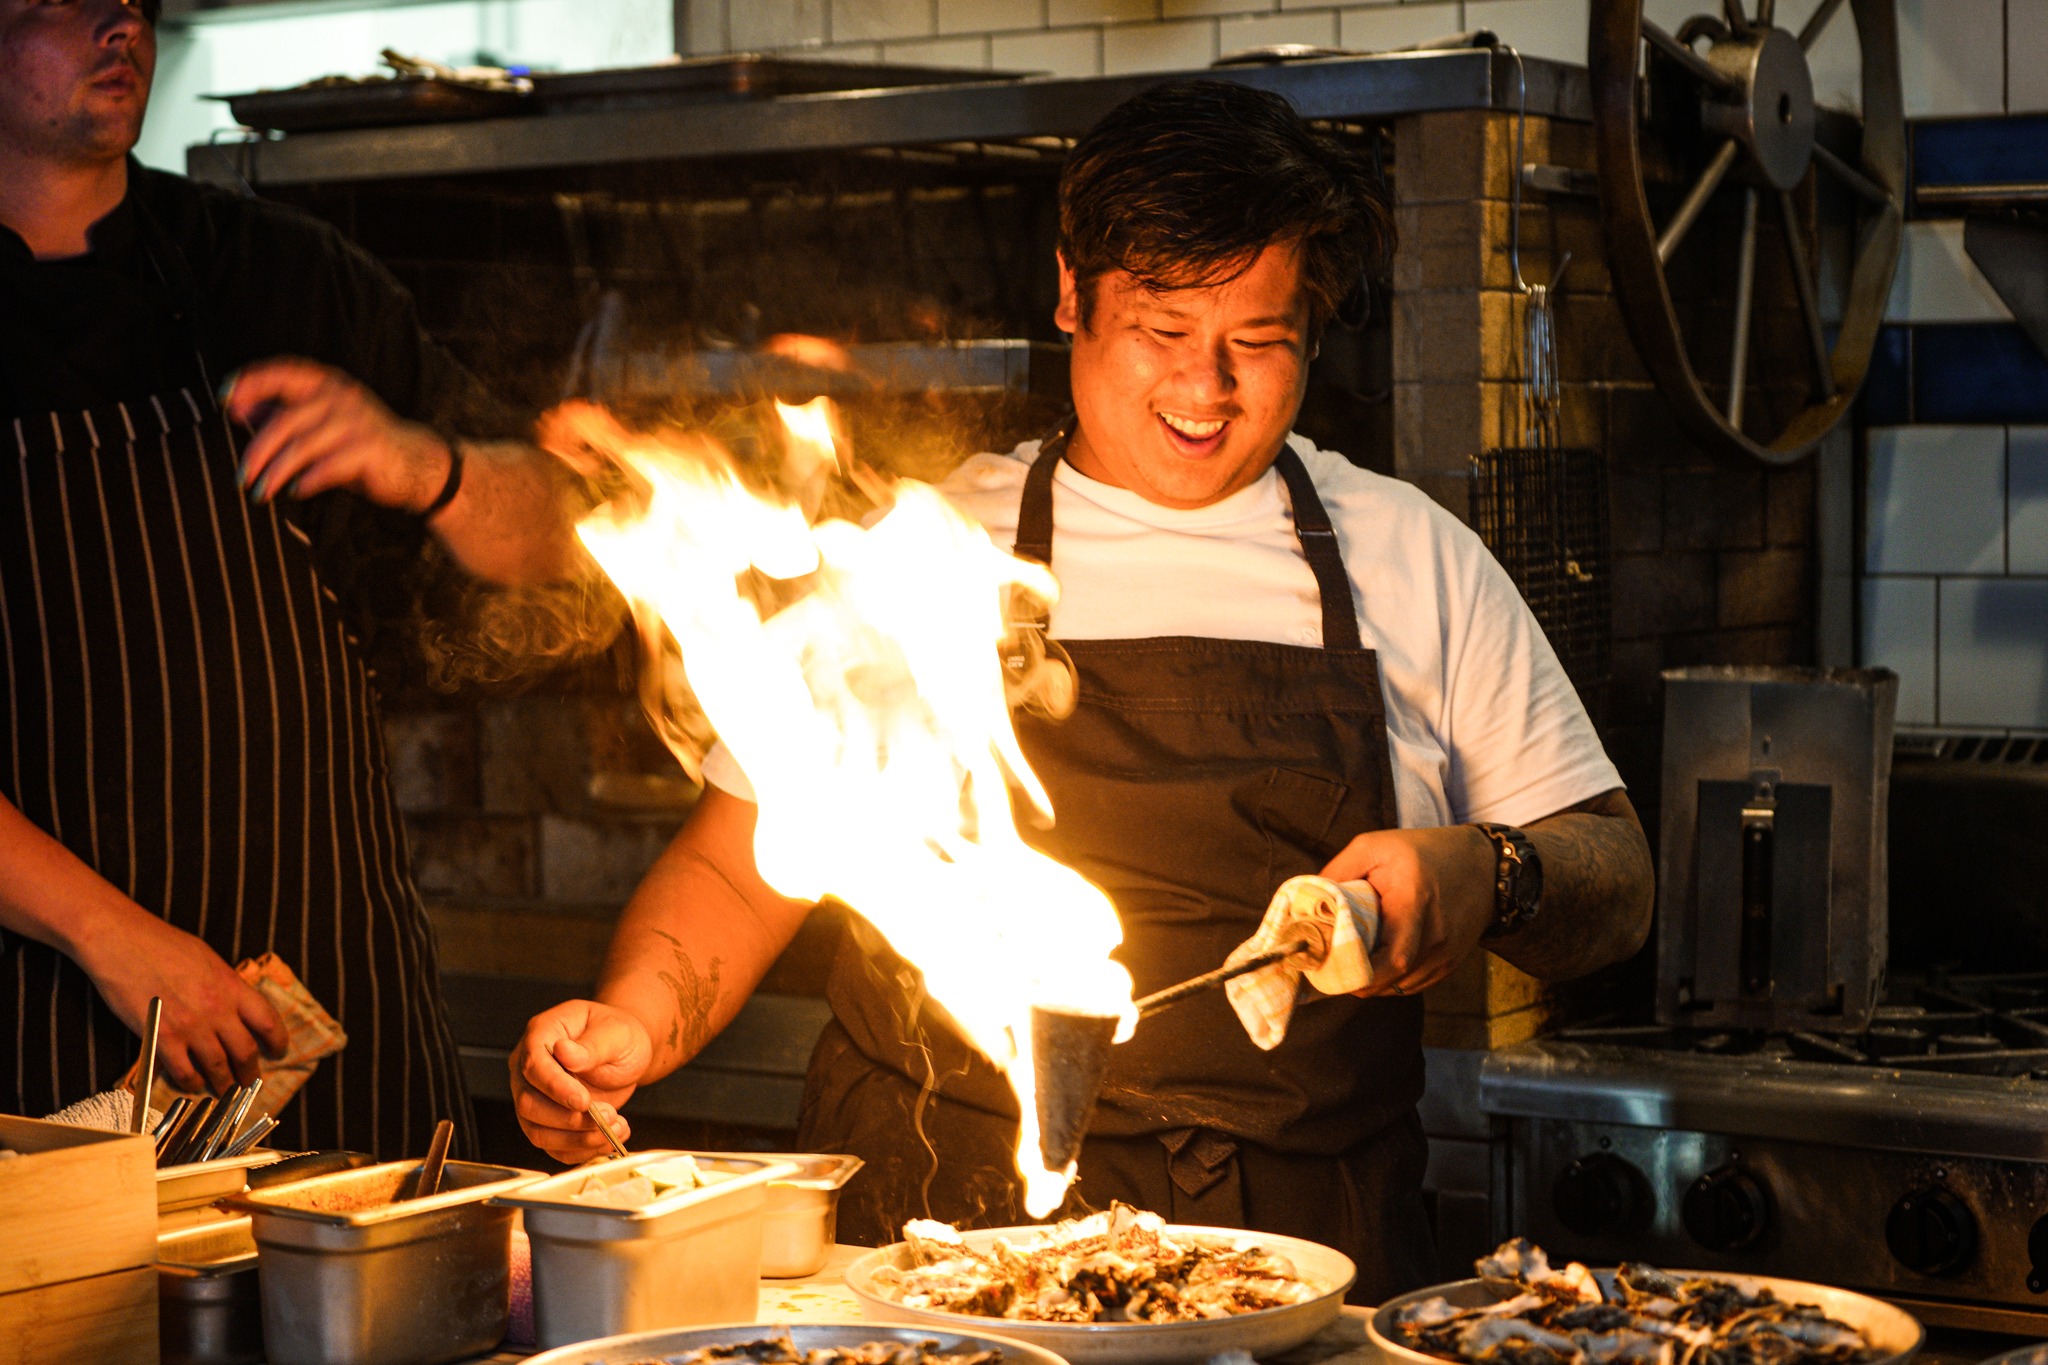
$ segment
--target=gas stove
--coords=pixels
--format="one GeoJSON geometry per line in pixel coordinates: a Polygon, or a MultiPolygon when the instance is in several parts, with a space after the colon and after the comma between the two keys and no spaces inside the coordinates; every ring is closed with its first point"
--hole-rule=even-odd
{"type": "Polygon", "coordinates": [[[1598,1264],[1638,1258],[1661,1264],[1789,1276],[1858,1288],[1902,1303],[1931,1324],[2048,1335],[2048,973],[1930,977],[1896,985],[1860,1030],[1761,1032],[1655,1026],[1580,1030],[1490,1055],[1481,1070],[1480,1105],[1509,1129],[1506,1224],[1555,1251],[1598,1264]]]}

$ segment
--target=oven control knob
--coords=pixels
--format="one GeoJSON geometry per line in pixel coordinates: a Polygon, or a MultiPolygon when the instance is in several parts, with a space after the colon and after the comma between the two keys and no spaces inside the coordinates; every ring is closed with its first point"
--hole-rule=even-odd
{"type": "Polygon", "coordinates": [[[1962,1269],[1975,1255],[1978,1237],[1977,1222],[1969,1207],[1952,1192],[1937,1186],[1916,1190],[1899,1198],[1887,1217],[1885,1227],[1886,1242],[1893,1256],[1905,1267],[1928,1276],[1943,1276],[1962,1269]]]}
{"type": "Polygon", "coordinates": [[[1730,1162],[1700,1176],[1687,1191],[1681,1206],[1682,1223],[1693,1240],[1708,1250],[1722,1253],[1741,1251],[1757,1243],[1769,1229],[1774,1209],[1769,1190],[1755,1175],[1730,1162]]]}
{"type": "Polygon", "coordinates": [[[1553,1188],[1553,1212],[1569,1231],[1586,1237],[1621,1232],[1634,1225],[1647,1203],[1648,1184],[1641,1172],[1630,1162],[1611,1153],[1595,1152],[1574,1160],[1558,1176],[1553,1188]]]}

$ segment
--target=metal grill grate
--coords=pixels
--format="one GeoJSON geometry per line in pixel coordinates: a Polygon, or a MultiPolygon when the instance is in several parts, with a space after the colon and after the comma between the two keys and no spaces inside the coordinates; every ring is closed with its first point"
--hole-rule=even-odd
{"type": "Polygon", "coordinates": [[[1592,716],[1602,719],[1611,671],[1611,597],[1605,465],[1598,452],[1589,449],[1536,447],[1493,450],[1472,458],[1471,507],[1473,524],[1527,601],[1592,716]]]}

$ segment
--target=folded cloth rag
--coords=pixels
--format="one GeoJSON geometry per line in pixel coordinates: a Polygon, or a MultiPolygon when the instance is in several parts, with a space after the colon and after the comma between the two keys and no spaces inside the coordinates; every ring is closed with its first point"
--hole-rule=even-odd
{"type": "MultiPolygon", "coordinates": [[[[347,1034],[282,960],[272,953],[238,963],[235,971],[275,1008],[287,1031],[287,1050],[281,1059],[262,1058],[258,1064],[265,1086],[246,1117],[245,1125],[263,1117],[275,1117],[312,1076],[320,1060],[341,1051],[347,1044],[347,1034]]],[[[182,1094],[163,1074],[161,1066],[150,1101],[153,1108],[163,1109],[182,1094]]],[[[122,1086],[132,1091],[138,1083],[139,1061],[123,1079],[122,1086]]]]}
{"type": "Polygon", "coordinates": [[[1377,942],[1380,920],[1378,895],[1367,881],[1338,883],[1319,876],[1296,876],[1277,890],[1257,933],[1232,952],[1224,965],[1231,966],[1304,939],[1315,946],[1225,983],[1226,995],[1252,1041],[1264,1051],[1276,1047],[1285,1037],[1303,980],[1323,995],[1341,995],[1362,989],[1374,979],[1370,955],[1377,942]],[[1328,951],[1315,951],[1326,942],[1328,951]]]}
{"type": "MultiPolygon", "coordinates": [[[[117,1089],[90,1096],[45,1117],[47,1121],[73,1126],[127,1133],[135,1098],[129,1090],[117,1089]]],[[[146,1115],[145,1133],[150,1131],[161,1116],[159,1109],[151,1108],[146,1115]]]]}

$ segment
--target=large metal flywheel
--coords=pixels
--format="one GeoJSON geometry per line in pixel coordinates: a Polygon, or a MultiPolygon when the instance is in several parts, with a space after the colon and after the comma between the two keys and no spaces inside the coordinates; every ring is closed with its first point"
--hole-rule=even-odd
{"type": "Polygon", "coordinates": [[[1673,32],[1644,17],[1642,0],[1598,0],[1592,11],[1589,57],[1603,217],[1617,301],[1649,373],[1691,434],[1710,449],[1743,452],[1773,464],[1798,460],[1842,420],[1864,381],[1894,273],[1901,236],[1906,157],[1893,0],[1823,0],[1796,32],[1777,26],[1777,0],[1724,0],[1720,13],[1696,15],[1673,32]],[[1830,28],[1852,19],[1860,51],[1860,114],[1817,107],[1811,55],[1830,28]],[[1760,261],[1769,257],[1769,274],[1759,308],[1760,261]]]}

